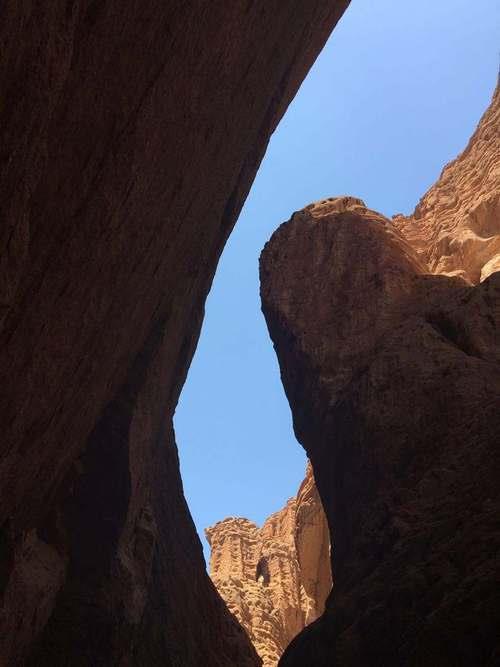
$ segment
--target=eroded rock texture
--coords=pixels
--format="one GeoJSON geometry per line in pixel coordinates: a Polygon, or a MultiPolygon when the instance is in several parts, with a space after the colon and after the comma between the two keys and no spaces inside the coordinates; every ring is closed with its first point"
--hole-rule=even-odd
{"type": "Polygon", "coordinates": [[[394,216],[393,220],[396,226],[410,242],[430,271],[447,275],[460,275],[473,284],[482,281],[500,268],[500,88],[497,88],[491,104],[462,154],[445,167],[437,183],[426,193],[417,206],[412,216],[394,216]]]}
{"type": "Polygon", "coordinates": [[[451,667],[500,664],[500,524],[500,272],[478,280],[499,249],[498,181],[489,176],[498,172],[500,152],[489,144],[498,145],[498,92],[464,155],[443,172],[443,176],[422,202],[415,218],[393,222],[353,198],[325,200],[294,214],[272,237],[261,257],[261,288],[263,308],[280,363],[283,382],[293,411],[295,432],[310,458],[330,527],[335,588],[324,615],[294,639],[279,663],[285,667],[308,665],[353,667],[362,665],[451,667]],[[469,238],[476,250],[467,252],[469,238]],[[434,274],[443,270],[460,275],[434,274]]]}
{"type": "Polygon", "coordinates": [[[255,665],[258,659],[238,624],[228,613],[204,571],[202,551],[183,497],[171,419],[199,333],[204,303],[219,254],[240,210],[273,129],[346,5],[348,0],[182,1],[7,0],[1,4],[0,200],[2,204],[0,279],[0,434],[0,663],[8,665],[255,665]]]}
{"type": "Polygon", "coordinates": [[[263,662],[263,667],[275,667],[289,642],[307,625],[316,619],[323,612],[326,599],[331,589],[329,535],[325,515],[315,486],[311,468],[309,464],[306,475],[296,497],[290,499],[285,507],[268,518],[261,528],[245,518],[228,518],[207,529],[206,534],[211,547],[210,576],[230,609],[246,630],[263,662]]]}

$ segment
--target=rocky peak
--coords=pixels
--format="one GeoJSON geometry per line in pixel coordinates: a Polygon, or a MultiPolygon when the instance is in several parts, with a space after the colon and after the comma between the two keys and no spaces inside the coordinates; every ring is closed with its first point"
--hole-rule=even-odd
{"type": "Polygon", "coordinates": [[[315,485],[311,466],[308,465],[306,476],[296,496],[288,501],[284,508],[270,516],[260,528],[248,519],[231,517],[217,523],[205,531],[211,548],[210,575],[229,608],[246,630],[263,662],[264,667],[274,667],[291,639],[322,613],[331,585],[328,527],[315,485]]]}

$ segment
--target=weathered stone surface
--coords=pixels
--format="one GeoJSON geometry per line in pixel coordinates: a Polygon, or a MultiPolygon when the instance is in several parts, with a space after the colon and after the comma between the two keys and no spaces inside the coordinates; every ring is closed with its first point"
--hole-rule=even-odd
{"type": "Polygon", "coordinates": [[[330,555],[328,526],[315,485],[311,467],[308,465],[306,476],[296,496],[288,501],[284,508],[270,516],[261,528],[245,518],[228,518],[207,529],[206,534],[211,547],[210,576],[230,609],[246,630],[263,662],[263,667],[275,667],[286,646],[304,627],[313,621],[323,612],[326,598],[331,589],[330,555]]]}
{"type": "Polygon", "coordinates": [[[294,666],[427,665],[443,667],[498,664],[500,659],[500,527],[500,273],[493,273],[479,283],[480,273],[496,253],[496,245],[474,241],[477,252],[465,253],[463,242],[471,221],[480,219],[484,236],[499,238],[500,220],[494,214],[498,182],[487,175],[498,172],[500,155],[483,142],[498,142],[498,92],[464,155],[443,173],[443,177],[424,199],[422,219],[390,221],[352,198],[325,200],[301,210],[276,231],[261,257],[261,289],[263,308],[280,363],[283,383],[293,411],[295,432],[310,458],[330,527],[335,588],[324,615],[291,642],[279,665],[294,666]],[[475,203],[474,187],[479,187],[478,201],[488,202],[475,217],[464,211],[475,203]],[[447,238],[442,261],[438,255],[439,238],[447,238]],[[433,275],[437,270],[460,275],[433,275]]]}
{"type": "Polygon", "coordinates": [[[1,4],[0,200],[2,204],[0,279],[0,456],[0,660],[3,664],[64,665],[257,665],[256,655],[205,574],[201,548],[183,497],[171,419],[198,336],[205,300],[220,252],[242,205],[273,130],[348,1],[174,1],[7,0],[1,4]]]}
{"type": "Polygon", "coordinates": [[[500,268],[500,88],[497,88],[491,104],[462,154],[445,167],[439,179],[421,199],[412,216],[393,216],[394,224],[410,242],[432,273],[461,276],[472,283],[480,282],[500,268]]]}

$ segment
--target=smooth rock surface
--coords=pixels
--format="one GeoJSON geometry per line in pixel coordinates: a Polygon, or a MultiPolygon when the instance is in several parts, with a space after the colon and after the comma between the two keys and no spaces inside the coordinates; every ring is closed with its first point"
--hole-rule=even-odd
{"type": "Polygon", "coordinates": [[[296,497],[290,499],[284,508],[270,516],[260,528],[247,519],[229,517],[207,529],[206,534],[211,547],[210,576],[231,611],[244,627],[263,662],[263,667],[275,667],[289,642],[307,625],[312,622],[323,612],[326,599],[331,589],[329,534],[325,516],[314,482],[311,466],[308,465],[305,478],[300,487],[296,497]]]}
{"type": "Polygon", "coordinates": [[[259,662],[248,639],[223,604],[205,572],[202,550],[184,499],[171,420],[199,333],[205,300],[219,256],[247,194],[271,134],[343,10],[348,0],[183,1],[135,0],[5,0],[0,8],[0,146],[0,199],[3,208],[0,229],[0,663],[4,665],[100,665],[251,666],[259,662]]]}
{"type": "Polygon", "coordinates": [[[389,220],[350,197],[320,201],[297,213],[276,231],[261,256],[261,292],[263,309],[278,356],[282,379],[293,413],[295,431],[313,465],[316,482],[330,526],[335,587],[324,615],[295,638],[280,661],[282,667],[382,666],[491,667],[500,663],[500,447],[500,272],[480,276],[485,266],[495,267],[500,225],[497,206],[499,153],[497,148],[500,97],[498,91],[465,153],[446,169],[411,219],[389,220]],[[464,240],[476,219],[484,237],[465,253],[464,240]]]}

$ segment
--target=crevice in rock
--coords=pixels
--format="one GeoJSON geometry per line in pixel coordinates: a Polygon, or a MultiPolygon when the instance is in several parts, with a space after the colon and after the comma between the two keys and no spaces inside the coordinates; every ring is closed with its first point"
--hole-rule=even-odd
{"type": "Polygon", "coordinates": [[[257,565],[256,572],[256,578],[255,576],[256,581],[260,583],[265,586],[268,586],[270,582],[269,566],[266,558],[262,557],[259,561],[257,565]]]}
{"type": "Polygon", "coordinates": [[[0,597],[4,594],[9,578],[12,567],[14,555],[11,541],[9,537],[9,522],[7,521],[0,529],[0,597]]]}
{"type": "MultiPolygon", "coordinates": [[[[84,451],[72,467],[64,482],[65,496],[57,498],[58,508],[53,508],[39,532],[40,536],[58,549],[65,548],[68,562],[65,582],[56,599],[53,613],[30,658],[29,665],[52,665],[59,655],[70,655],[77,647],[83,661],[108,660],[110,665],[114,659],[116,636],[123,630],[116,625],[117,607],[127,604],[125,581],[122,591],[113,595],[109,589],[109,582],[119,575],[118,550],[126,520],[132,491],[129,465],[129,432],[138,395],[147,375],[148,369],[162,339],[165,322],[156,321],[148,338],[129,371],[128,378],[114,400],[109,403],[88,438],[84,451]],[[69,626],[68,619],[73,619],[69,626]]],[[[133,629],[129,628],[126,643],[132,644],[134,639],[133,629]]]]}
{"type": "Polygon", "coordinates": [[[436,312],[427,316],[427,321],[439,335],[449,342],[455,347],[465,354],[472,357],[480,357],[476,352],[471,342],[468,338],[463,328],[460,324],[452,320],[445,312],[436,312]]]}

